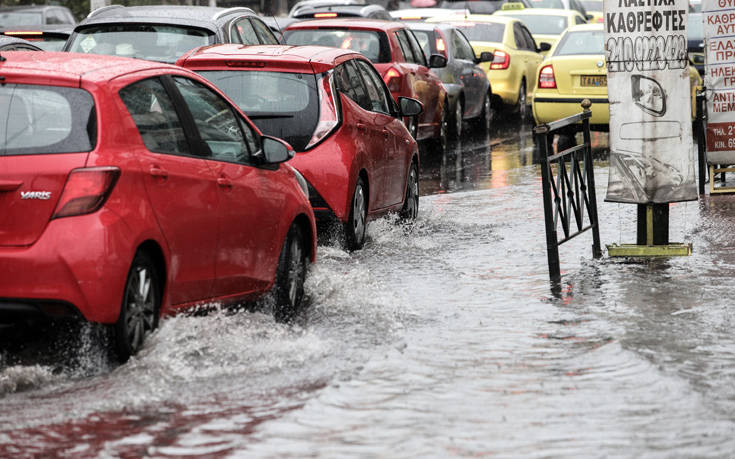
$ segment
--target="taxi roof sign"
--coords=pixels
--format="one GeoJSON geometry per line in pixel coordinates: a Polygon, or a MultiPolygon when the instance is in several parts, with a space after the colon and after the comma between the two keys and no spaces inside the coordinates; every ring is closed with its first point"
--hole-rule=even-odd
{"type": "Polygon", "coordinates": [[[507,2],[509,3],[504,3],[501,8],[502,11],[516,10],[520,10],[525,9],[525,7],[523,3],[519,2],[507,2]]]}

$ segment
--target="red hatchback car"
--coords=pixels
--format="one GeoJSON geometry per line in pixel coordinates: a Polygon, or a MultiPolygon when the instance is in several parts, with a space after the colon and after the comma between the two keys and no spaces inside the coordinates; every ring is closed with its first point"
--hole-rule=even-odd
{"type": "Polygon", "coordinates": [[[113,326],[116,350],[123,361],[136,352],[161,315],[207,301],[237,302],[252,299],[272,289],[276,297],[275,315],[282,319],[291,318],[301,303],[306,265],[316,254],[315,223],[305,182],[291,166],[280,164],[294,155],[287,144],[262,135],[230,101],[200,76],[178,67],[135,59],[65,53],[7,52],[0,63],[0,229],[0,323],[41,316],[74,316],[113,326]]]}
{"type": "Polygon", "coordinates": [[[364,56],[349,50],[312,46],[266,46],[217,45],[193,50],[178,61],[178,65],[195,70],[215,84],[233,100],[264,133],[280,137],[291,143],[297,152],[290,164],[304,176],[310,185],[310,200],[318,219],[329,221],[335,217],[344,224],[347,249],[353,250],[361,248],[365,242],[366,224],[370,218],[392,211],[400,211],[405,218],[412,219],[417,216],[419,163],[418,148],[400,118],[404,116],[417,116],[421,111],[421,104],[415,100],[401,97],[397,105],[376,70],[364,56]]]}
{"type": "Polygon", "coordinates": [[[400,22],[362,19],[331,19],[306,21],[290,24],[284,32],[283,41],[291,45],[318,45],[331,46],[360,52],[370,60],[381,75],[395,99],[402,96],[419,100],[424,105],[424,112],[417,118],[407,117],[406,122],[410,132],[418,140],[435,139],[442,147],[446,146],[450,115],[446,106],[446,92],[440,79],[430,72],[428,68],[440,68],[447,65],[446,57],[439,54],[431,55],[428,62],[419,43],[407,25],[400,22]]]}

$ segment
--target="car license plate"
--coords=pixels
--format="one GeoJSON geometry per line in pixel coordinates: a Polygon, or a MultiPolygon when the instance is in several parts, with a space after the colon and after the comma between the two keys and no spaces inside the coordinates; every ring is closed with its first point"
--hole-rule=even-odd
{"type": "Polygon", "coordinates": [[[581,78],[580,85],[584,87],[602,87],[606,86],[606,75],[582,75],[581,78]]]}

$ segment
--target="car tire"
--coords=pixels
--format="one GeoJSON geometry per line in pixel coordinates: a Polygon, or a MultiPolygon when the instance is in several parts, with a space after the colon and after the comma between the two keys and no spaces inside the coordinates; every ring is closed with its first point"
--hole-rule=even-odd
{"type": "Polygon", "coordinates": [[[419,206],[419,173],[416,161],[412,161],[407,179],[405,197],[403,207],[400,213],[400,219],[407,221],[412,221],[417,218],[419,206]]]}
{"type": "Polygon", "coordinates": [[[304,293],[304,285],[308,263],[308,250],[306,238],[300,226],[293,224],[289,230],[280,253],[273,290],[275,302],[273,310],[275,321],[287,323],[292,321],[301,310],[304,293]]]}
{"type": "Polygon", "coordinates": [[[521,82],[518,95],[518,100],[515,111],[522,122],[528,120],[530,110],[529,110],[527,102],[527,97],[526,82],[524,78],[521,82]]]}
{"type": "Polygon", "coordinates": [[[486,92],[483,102],[482,111],[480,115],[477,120],[476,125],[478,133],[483,136],[489,134],[492,127],[492,123],[494,118],[494,113],[490,94],[486,92]]]}
{"type": "Polygon", "coordinates": [[[462,118],[464,113],[463,108],[462,100],[458,99],[456,103],[454,112],[452,116],[450,134],[453,139],[460,139],[462,132],[462,118]]]}
{"type": "Polygon", "coordinates": [[[344,225],[346,248],[350,251],[359,250],[364,246],[366,235],[367,217],[368,203],[367,188],[361,176],[357,181],[351,202],[351,206],[348,220],[344,225]]]}
{"type": "Polygon", "coordinates": [[[442,110],[440,122],[440,127],[439,138],[435,142],[435,149],[437,154],[442,155],[446,153],[448,149],[449,141],[450,120],[449,119],[449,108],[448,101],[445,100],[442,110]]]}
{"type": "Polygon", "coordinates": [[[139,251],[134,258],[126,280],[120,312],[117,322],[113,325],[114,335],[114,346],[118,359],[122,362],[126,361],[141,349],[146,337],[158,326],[158,319],[162,295],[159,274],[151,258],[145,252],[139,251]]]}

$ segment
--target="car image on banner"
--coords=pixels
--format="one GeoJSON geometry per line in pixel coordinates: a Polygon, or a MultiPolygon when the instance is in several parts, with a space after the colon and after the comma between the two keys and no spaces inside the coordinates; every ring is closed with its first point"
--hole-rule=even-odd
{"type": "Polygon", "coordinates": [[[691,127],[691,99],[687,50],[687,31],[688,5],[686,0],[672,0],[662,5],[605,1],[605,55],[610,113],[610,171],[606,201],[645,204],[697,200],[697,190],[694,165],[695,155],[691,127]]]}

